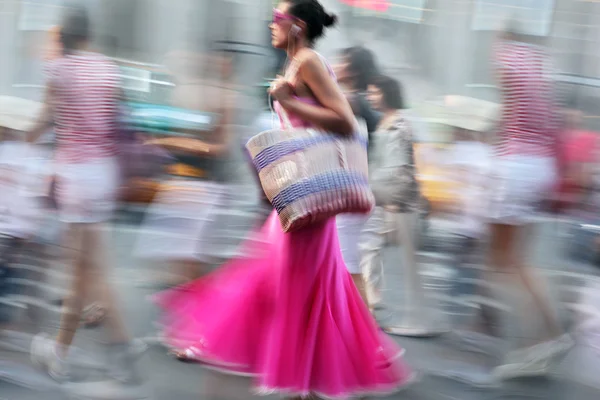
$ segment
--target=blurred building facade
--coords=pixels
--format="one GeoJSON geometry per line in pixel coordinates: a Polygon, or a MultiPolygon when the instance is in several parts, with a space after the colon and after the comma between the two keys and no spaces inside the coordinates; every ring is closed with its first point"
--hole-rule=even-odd
{"type": "Polygon", "coordinates": [[[388,0],[389,8],[385,13],[368,11],[362,8],[367,2],[338,1],[329,1],[337,5],[342,18],[344,32],[341,36],[352,42],[367,45],[376,52],[386,70],[399,77],[404,77],[403,82],[408,85],[411,80],[422,80],[421,84],[412,91],[413,97],[425,93],[427,97],[432,93],[449,93],[471,96],[493,101],[498,100],[490,61],[493,41],[509,19],[516,19],[535,42],[547,45],[554,56],[558,72],[575,79],[559,79],[574,82],[564,87],[566,101],[574,106],[589,108],[588,113],[597,108],[592,103],[600,94],[596,88],[600,74],[597,49],[600,42],[600,2],[576,0],[388,0]],[[358,6],[339,6],[340,3],[354,3],[358,6]]]}
{"type": "MultiPolygon", "coordinates": [[[[441,94],[459,94],[490,100],[498,100],[490,64],[491,48],[494,38],[509,18],[519,19],[536,41],[548,45],[555,57],[557,68],[570,83],[565,85],[565,97],[569,103],[588,112],[595,110],[599,98],[600,64],[596,50],[600,42],[600,3],[594,1],[570,0],[322,0],[325,6],[340,16],[341,24],[320,44],[319,51],[331,57],[341,48],[352,45],[365,45],[376,53],[387,73],[400,79],[407,89],[409,101],[415,102],[441,94]],[[385,10],[371,10],[382,3],[385,10]]],[[[252,85],[273,74],[276,56],[270,48],[267,24],[275,0],[80,0],[88,5],[93,15],[97,47],[114,56],[159,65],[168,51],[183,46],[205,49],[218,42],[238,56],[237,80],[252,85]]],[[[11,93],[34,98],[43,80],[38,48],[46,29],[57,22],[64,0],[2,0],[0,4],[0,56],[5,61],[0,67],[0,93],[11,93]]]]}

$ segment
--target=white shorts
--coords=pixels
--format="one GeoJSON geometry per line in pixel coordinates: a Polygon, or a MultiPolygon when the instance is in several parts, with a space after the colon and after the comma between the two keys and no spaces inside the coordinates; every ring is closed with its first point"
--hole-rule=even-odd
{"type": "Polygon", "coordinates": [[[556,181],[556,167],[554,157],[540,157],[521,155],[514,156],[498,157],[493,163],[491,179],[489,181],[488,192],[490,196],[489,205],[489,214],[490,222],[514,225],[518,225],[531,222],[538,212],[542,201],[546,198],[551,191],[556,181]]]}
{"type": "Polygon", "coordinates": [[[359,242],[366,223],[369,218],[369,215],[354,214],[341,214],[336,217],[336,222],[338,235],[342,256],[348,270],[352,274],[358,274],[362,273],[361,268],[361,252],[359,246],[359,242]]]}
{"type": "Polygon", "coordinates": [[[113,158],[105,158],[84,163],[60,164],[56,166],[56,189],[60,221],[67,223],[95,223],[108,221],[112,218],[115,208],[118,192],[120,175],[117,161],[113,158]]]}

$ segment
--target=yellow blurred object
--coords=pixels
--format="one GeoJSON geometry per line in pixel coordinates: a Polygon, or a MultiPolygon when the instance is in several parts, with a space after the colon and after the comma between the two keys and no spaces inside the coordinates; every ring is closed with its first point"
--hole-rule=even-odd
{"type": "Polygon", "coordinates": [[[175,164],[167,168],[169,174],[183,177],[187,177],[200,178],[205,177],[205,171],[183,164],[175,164]]]}
{"type": "Polygon", "coordinates": [[[458,200],[456,195],[460,190],[460,185],[449,176],[449,171],[444,167],[443,163],[436,163],[439,159],[435,160],[427,159],[426,154],[431,154],[438,155],[447,152],[452,148],[452,144],[418,143],[414,145],[415,161],[417,173],[417,178],[421,187],[421,194],[428,200],[433,212],[440,212],[452,210],[455,204],[458,200]]]}
{"type": "Polygon", "coordinates": [[[429,202],[433,211],[453,211],[460,205],[458,195],[463,189],[462,185],[457,181],[454,170],[449,167],[447,156],[453,152],[454,130],[459,129],[484,134],[492,130],[498,120],[501,109],[499,104],[471,97],[448,95],[434,100],[421,103],[416,107],[417,115],[421,116],[426,123],[427,141],[415,143],[414,147],[417,178],[421,185],[422,194],[429,202]]]}

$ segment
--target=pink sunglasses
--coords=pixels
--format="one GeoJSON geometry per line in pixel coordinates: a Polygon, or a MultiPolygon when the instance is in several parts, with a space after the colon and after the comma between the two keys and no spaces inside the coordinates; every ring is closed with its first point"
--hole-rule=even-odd
{"type": "Polygon", "coordinates": [[[275,24],[279,24],[284,21],[295,21],[299,20],[295,17],[285,13],[277,9],[273,9],[273,14],[272,23],[275,24]]]}

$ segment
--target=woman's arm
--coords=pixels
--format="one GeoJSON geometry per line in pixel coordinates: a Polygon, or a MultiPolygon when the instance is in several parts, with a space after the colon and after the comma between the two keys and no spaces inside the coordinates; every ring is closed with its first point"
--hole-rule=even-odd
{"type": "Polygon", "coordinates": [[[284,109],[313,124],[323,129],[343,134],[352,134],[356,128],[352,110],[347,100],[334,80],[330,75],[318,54],[312,51],[306,51],[300,55],[298,75],[311,91],[321,106],[317,106],[305,103],[293,97],[290,90],[282,87],[286,85],[280,83],[280,90],[274,89],[271,93],[280,103],[284,109]]]}
{"type": "Polygon", "coordinates": [[[218,139],[213,143],[208,143],[198,138],[171,137],[152,139],[146,142],[147,144],[158,145],[170,151],[207,157],[219,157],[228,152],[231,147],[232,134],[231,129],[234,116],[235,99],[234,94],[226,93],[226,89],[218,88],[218,95],[221,99],[214,96],[215,101],[220,103],[215,111],[220,117],[211,135],[218,139]]]}
{"type": "Polygon", "coordinates": [[[217,156],[225,155],[231,148],[233,139],[233,134],[232,129],[234,125],[234,121],[235,115],[237,94],[233,90],[220,88],[218,89],[221,93],[221,99],[219,107],[219,112],[220,118],[217,127],[213,133],[218,140],[212,144],[208,144],[210,154],[217,156]]]}
{"type": "Polygon", "coordinates": [[[170,137],[165,137],[163,138],[151,139],[145,142],[145,144],[156,145],[170,151],[188,154],[193,154],[201,156],[212,156],[216,157],[224,153],[226,147],[222,144],[210,144],[198,139],[192,138],[170,137]]]}
{"type": "Polygon", "coordinates": [[[52,84],[48,84],[45,91],[44,99],[41,112],[36,121],[33,127],[26,135],[26,139],[29,143],[33,143],[37,141],[46,131],[52,127],[53,123],[54,88],[53,88],[52,84]]]}

